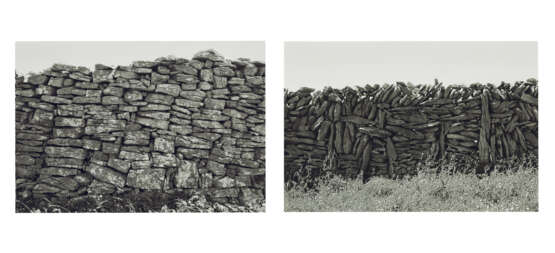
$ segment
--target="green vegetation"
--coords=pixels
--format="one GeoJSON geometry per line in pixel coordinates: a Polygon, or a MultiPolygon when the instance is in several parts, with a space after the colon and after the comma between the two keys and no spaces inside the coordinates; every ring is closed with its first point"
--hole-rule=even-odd
{"type": "Polygon", "coordinates": [[[443,172],[439,173],[431,173],[421,172],[417,175],[409,178],[395,180],[377,177],[373,178],[365,184],[358,180],[333,177],[317,182],[314,189],[307,190],[301,187],[293,187],[285,192],[285,211],[302,212],[371,211],[538,211],[538,179],[537,168],[521,168],[517,170],[502,172],[495,172],[488,176],[479,176],[472,174],[443,172]]]}

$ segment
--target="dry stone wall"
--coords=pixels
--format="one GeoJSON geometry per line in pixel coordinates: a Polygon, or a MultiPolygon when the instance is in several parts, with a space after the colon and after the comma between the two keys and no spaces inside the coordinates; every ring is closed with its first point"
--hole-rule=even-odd
{"type": "Polygon", "coordinates": [[[437,82],[433,85],[409,85],[399,82],[393,85],[369,85],[354,89],[347,87],[341,90],[329,88],[319,91],[309,88],[302,88],[296,91],[285,90],[285,180],[293,180],[301,170],[304,176],[317,176],[327,170],[349,177],[362,175],[365,179],[377,175],[394,177],[416,173],[417,164],[424,159],[441,160],[448,156],[461,158],[465,161],[477,160],[476,173],[485,172],[497,163],[512,157],[521,157],[531,153],[537,155],[538,135],[538,92],[536,79],[530,79],[525,82],[518,82],[513,84],[503,83],[499,86],[475,84],[469,86],[455,85],[445,86],[437,82]]]}
{"type": "Polygon", "coordinates": [[[92,71],[86,68],[57,64],[40,74],[31,76],[25,81],[23,77],[16,77],[16,175],[18,191],[40,196],[46,195],[75,196],[90,194],[110,194],[132,190],[139,191],[193,191],[205,193],[216,199],[237,199],[245,201],[264,199],[265,179],[265,64],[247,59],[228,60],[213,50],[196,53],[193,59],[160,58],[154,61],[138,61],[129,66],[118,66],[114,68],[100,64],[92,71]]]}

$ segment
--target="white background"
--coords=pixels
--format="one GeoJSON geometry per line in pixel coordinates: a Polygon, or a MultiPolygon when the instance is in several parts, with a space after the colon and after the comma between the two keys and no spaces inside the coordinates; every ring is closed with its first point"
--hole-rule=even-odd
{"type": "Polygon", "coordinates": [[[555,81],[553,77],[553,56],[555,42],[553,38],[553,8],[535,1],[385,1],[378,3],[347,1],[276,1],[272,3],[260,1],[197,1],[193,2],[145,1],[21,1],[14,3],[1,3],[2,34],[8,36],[2,42],[2,91],[0,95],[4,102],[2,132],[1,207],[2,214],[0,244],[4,252],[357,252],[368,251],[419,252],[553,252],[554,176],[555,168],[550,149],[553,137],[549,129],[553,127],[552,112],[555,81]],[[283,213],[283,40],[357,40],[537,40],[539,56],[540,106],[540,213],[283,213]],[[14,214],[15,193],[14,166],[15,162],[14,107],[14,42],[25,40],[204,40],[265,40],[267,71],[267,213],[252,214],[14,214]]]}

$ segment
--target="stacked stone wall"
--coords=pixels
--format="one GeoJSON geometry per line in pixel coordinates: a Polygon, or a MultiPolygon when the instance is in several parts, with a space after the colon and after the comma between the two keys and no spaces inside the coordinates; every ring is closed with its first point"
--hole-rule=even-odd
{"type": "Polygon", "coordinates": [[[433,85],[413,85],[400,82],[393,85],[369,85],[355,89],[348,87],[341,90],[329,88],[319,91],[309,88],[302,88],[296,91],[285,90],[285,181],[294,180],[301,171],[303,177],[317,176],[327,170],[349,177],[361,176],[366,179],[377,175],[395,177],[417,173],[418,164],[425,160],[434,161],[445,160],[446,156],[459,158],[464,164],[472,160],[476,161],[475,171],[479,173],[487,172],[495,165],[507,160],[537,153],[538,141],[538,98],[537,80],[531,79],[525,82],[503,83],[499,86],[475,84],[469,86],[457,85],[446,86],[437,82],[433,85]]]}
{"type": "Polygon", "coordinates": [[[16,169],[17,191],[27,195],[41,196],[46,195],[69,196],[111,194],[129,191],[187,191],[202,192],[216,199],[237,199],[241,200],[264,199],[265,189],[265,63],[246,59],[228,60],[213,50],[196,53],[191,60],[176,58],[160,58],[154,61],[136,61],[130,66],[113,67],[97,64],[93,71],[83,67],[55,64],[50,69],[26,78],[16,76],[16,169]]]}

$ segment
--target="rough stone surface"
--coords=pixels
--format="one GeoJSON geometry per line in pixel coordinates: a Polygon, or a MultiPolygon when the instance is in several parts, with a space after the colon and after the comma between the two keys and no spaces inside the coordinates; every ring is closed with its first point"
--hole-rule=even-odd
{"type": "MultiPolygon", "coordinates": [[[[237,202],[243,189],[264,190],[264,150],[264,64],[243,59],[231,61],[212,50],[196,54],[192,60],[168,57],[150,61],[136,61],[130,66],[107,66],[98,63],[92,71],[84,67],[56,64],[41,74],[26,78],[16,75],[16,175],[18,195],[80,197],[84,195],[109,195],[142,190],[157,191],[200,191],[215,198],[237,202]]],[[[535,101],[530,97],[518,95],[519,100],[527,106],[535,101]]],[[[525,141],[533,139],[534,134],[524,130],[522,134],[525,141]]]]}

